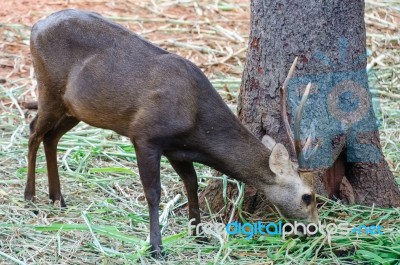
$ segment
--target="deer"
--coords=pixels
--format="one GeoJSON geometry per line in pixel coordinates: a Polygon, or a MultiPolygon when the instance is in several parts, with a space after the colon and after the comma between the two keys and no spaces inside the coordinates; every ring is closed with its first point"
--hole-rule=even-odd
{"type": "MultiPolygon", "coordinates": [[[[160,157],[165,156],[183,182],[187,194],[189,218],[194,226],[200,223],[200,214],[198,198],[198,184],[193,162],[199,162],[260,190],[284,218],[292,218],[309,222],[317,222],[318,218],[315,195],[312,186],[299,175],[299,167],[296,159],[291,159],[285,146],[266,135],[260,140],[251,133],[228,107],[202,71],[188,60],[164,50],[124,27],[94,12],[66,9],[52,14],[33,25],[29,44],[38,87],[38,100],[30,108],[37,108],[37,113],[31,122],[28,146],[28,170],[24,197],[26,201],[35,201],[35,177],[36,157],[39,146],[43,142],[47,167],[49,198],[54,202],[59,201],[62,207],[67,207],[62,195],[57,163],[57,145],[61,137],[81,121],[96,127],[111,130],[130,139],[135,149],[140,178],[149,210],[151,255],[158,257],[162,254],[162,242],[159,221],[159,208],[161,192],[160,173],[160,157]]],[[[284,90],[295,68],[295,60],[283,85],[284,90]]],[[[304,107],[299,107],[296,117],[298,124],[304,107]]],[[[310,90],[310,84],[302,98],[303,106],[310,90]]],[[[289,122],[285,118],[287,133],[291,138],[289,122]]]]}

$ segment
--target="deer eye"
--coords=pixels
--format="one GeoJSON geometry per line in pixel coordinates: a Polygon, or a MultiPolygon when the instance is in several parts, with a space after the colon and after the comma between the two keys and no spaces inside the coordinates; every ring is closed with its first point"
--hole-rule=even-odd
{"type": "Polygon", "coordinates": [[[312,200],[312,195],[310,194],[304,194],[302,197],[303,202],[307,205],[307,206],[311,204],[312,200]]]}

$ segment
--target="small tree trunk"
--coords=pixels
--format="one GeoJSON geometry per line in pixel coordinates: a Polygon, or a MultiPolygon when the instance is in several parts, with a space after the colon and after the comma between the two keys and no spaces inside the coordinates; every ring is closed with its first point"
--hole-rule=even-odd
{"type": "MultiPolygon", "coordinates": [[[[364,2],[351,0],[313,1],[267,0],[251,0],[251,29],[248,54],[239,97],[238,114],[244,125],[259,138],[267,134],[288,147],[288,140],[281,122],[279,90],[295,57],[299,58],[294,76],[289,82],[288,91],[288,110],[292,120],[304,88],[308,82],[312,82],[313,86],[306,106],[301,128],[303,140],[311,133],[315,142],[319,141],[321,145],[313,159],[308,162],[300,161],[300,167],[315,170],[315,186],[318,193],[342,198],[350,202],[388,207],[400,206],[400,191],[390,170],[382,154],[374,113],[368,88],[368,79],[366,71],[366,36],[364,20],[364,2]]],[[[216,210],[223,207],[223,199],[215,194],[223,189],[221,185],[214,183],[204,192],[202,197],[213,198],[212,208],[216,210]]],[[[259,208],[256,203],[261,201],[253,188],[247,192],[245,210],[251,212],[259,208]]]]}

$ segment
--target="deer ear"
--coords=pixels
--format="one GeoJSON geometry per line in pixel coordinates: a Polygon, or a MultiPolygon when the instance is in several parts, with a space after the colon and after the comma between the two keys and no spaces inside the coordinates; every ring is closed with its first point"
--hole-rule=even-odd
{"type": "Polygon", "coordinates": [[[289,154],[287,150],[282,144],[278,143],[273,147],[271,155],[269,159],[269,165],[272,172],[274,173],[278,176],[286,177],[288,170],[289,172],[290,164],[290,159],[289,154]]]}
{"type": "Polygon", "coordinates": [[[275,140],[271,137],[267,135],[264,135],[262,139],[262,142],[271,152],[276,144],[275,140]]]}

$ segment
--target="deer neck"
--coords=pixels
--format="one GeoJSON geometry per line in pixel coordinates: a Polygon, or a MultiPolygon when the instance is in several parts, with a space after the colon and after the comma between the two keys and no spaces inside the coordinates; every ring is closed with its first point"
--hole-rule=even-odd
{"type": "Polygon", "coordinates": [[[212,167],[225,174],[233,178],[254,186],[261,182],[268,182],[265,176],[273,176],[268,164],[270,152],[257,138],[248,131],[233,114],[227,115],[221,119],[202,127],[198,130],[200,135],[199,139],[207,139],[199,144],[202,151],[201,162],[212,167]]]}

